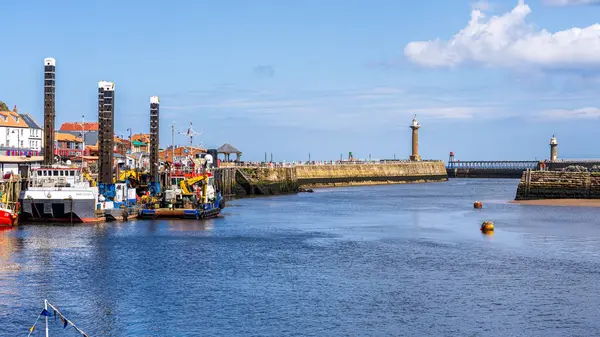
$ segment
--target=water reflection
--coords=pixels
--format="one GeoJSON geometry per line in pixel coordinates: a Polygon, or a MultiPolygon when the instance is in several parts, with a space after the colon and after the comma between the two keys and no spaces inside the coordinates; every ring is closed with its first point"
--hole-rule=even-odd
{"type": "Polygon", "coordinates": [[[23,239],[17,236],[16,237],[17,227],[0,227],[0,272],[4,272],[17,271],[21,268],[19,264],[15,263],[14,256],[23,249],[23,239]]]}
{"type": "Polygon", "coordinates": [[[206,221],[169,221],[168,226],[169,230],[175,232],[206,232],[208,235],[214,228],[214,224],[215,224],[214,220],[208,220],[206,221]]]}

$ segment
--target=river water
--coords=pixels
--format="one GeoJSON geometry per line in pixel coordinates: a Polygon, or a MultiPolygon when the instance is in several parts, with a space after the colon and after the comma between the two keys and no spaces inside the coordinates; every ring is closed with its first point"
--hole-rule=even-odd
{"type": "MultiPolygon", "coordinates": [[[[147,221],[92,225],[63,226],[29,225],[0,232],[0,336],[25,336],[47,299],[90,336],[478,336],[599,336],[600,328],[600,209],[510,205],[516,191],[517,180],[457,180],[443,183],[320,189],[313,193],[267,198],[244,199],[230,202],[223,217],[205,222],[147,221]],[[494,236],[483,236],[478,229],[483,220],[495,221],[496,229],[494,236]],[[485,202],[482,210],[472,209],[475,199],[485,202]]],[[[72,327],[63,331],[60,321],[49,318],[51,336],[80,336],[72,327]]],[[[41,320],[32,336],[42,336],[44,327],[41,320]]]]}

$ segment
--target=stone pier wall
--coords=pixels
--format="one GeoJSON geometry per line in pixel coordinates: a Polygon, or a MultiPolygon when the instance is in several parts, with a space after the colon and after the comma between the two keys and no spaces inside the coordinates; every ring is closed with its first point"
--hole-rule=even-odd
{"type": "Polygon", "coordinates": [[[331,187],[364,185],[411,183],[436,182],[447,181],[448,177],[443,161],[422,161],[418,162],[408,162],[377,164],[351,164],[329,165],[318,165],[296,166],[296,176],[300,186],[312,188],[317,187],[331,187]]]}
{"type": "Polygon", "coordinates": [[[600,199],[600,173],[594,172],[571,172],[549,171],[525,171],[522,175],[521,180],[518,186],[515,200],[557,199],[600,199]]]}
{"type": "Polygon", "coordinates": [[[299,192],[300,188],[333,187],[364,185],[435,182],[447,181],[448,177],[443,161],[422,161],[420,162],[408,162],[377,164],[302,165],[289,167],[277,167],[273,168],[259,167],[220,168],[215,170],[215,176],[218,188],[226,194],[229,190],[232,196],[241,197],[248,195],[275,195],[299,192]]]}

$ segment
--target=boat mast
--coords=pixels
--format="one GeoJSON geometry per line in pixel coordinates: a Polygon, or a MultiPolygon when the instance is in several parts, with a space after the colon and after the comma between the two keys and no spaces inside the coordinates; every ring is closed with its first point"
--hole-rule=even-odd
{"type": "MultiPolygon", "coordinates": [[[[47,315],[43,315],[45,316],[45,331],[46,337],[49,337],[48,322],[48,317],[47,315]]],[[[48,307],[48,303],[46,298],[44,301],[44,308],[47,312],[48,307]]]]}
{"type": "Polygon", "coordinates": [[[81,154],[81,174],[83,174],[84,165],[84,161],[85,143],[85,118],[83,114],[82,116],[82,135],[81,154]]]}

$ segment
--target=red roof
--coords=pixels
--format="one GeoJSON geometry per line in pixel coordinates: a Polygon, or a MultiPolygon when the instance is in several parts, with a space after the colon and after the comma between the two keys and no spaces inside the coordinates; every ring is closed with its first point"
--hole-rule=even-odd
{"type": "MultiPolygon", "coordinates": [[[[60,130],[61,131],[81,131],[82,129],[82,123],[80,122],[66,122],[61,125],[60,130]]],[[[98,122],[88,122],[84,123],[84,129],[87,131],[98,131],[98,122]]]]}

